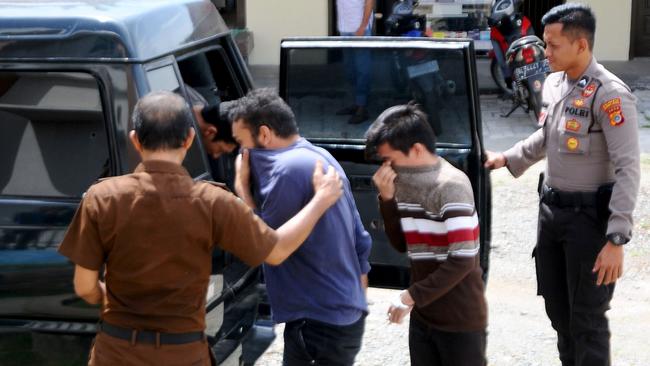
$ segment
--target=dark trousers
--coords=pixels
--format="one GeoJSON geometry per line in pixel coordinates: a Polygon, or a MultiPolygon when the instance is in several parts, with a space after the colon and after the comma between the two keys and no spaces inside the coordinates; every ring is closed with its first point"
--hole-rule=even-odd
{"type": "Polygon", "coordinates": [[[302,319],[285,323],[283,366],[323,365],[332,366],[336,365],[344,366],[353,365],[356,356],[360,349],[365,325],[365,314],[358,321],[350,325],[344,326],[333,325],[309,319],[302,319]]]}
{"type": "Polygon", "coordinates": [[[606,236],[607,215],[598,214],[596,207],[560,207],[540,202],[537,245],[534,253],[536,262],[538,285],[538,294],[544,297],[547,314],[558,336],[558,348],[562,366],[600,366],[610,365],[609,330],[608,321],[605,315],[614,291],[614,285],[596,286],[597,274],[591,272],[600,251],[607,241],[606,236]]]}
{"type": "Polygon", "coordinates": [[[485,331],[470,332],[446,332],[434,329],[419,321],[412,316],[410,321],[409,332],[409,346],[411,366],[482,366],[486,365],[485,353],[486,343],[486,335],[485,331]]]}

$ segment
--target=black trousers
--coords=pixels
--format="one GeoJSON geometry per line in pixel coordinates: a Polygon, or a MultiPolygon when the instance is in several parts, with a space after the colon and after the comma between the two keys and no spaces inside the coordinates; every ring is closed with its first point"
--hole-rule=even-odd
{"type": "Polygon", "coordinates": [[[485,353],[486,345],[486,335],[485,331],[470,332],[444,332],[427,326],[411,316],[409,331],[409,346],[411,366],[482,366],[486,365],[485,353]]]}
{"type": "Polygon", "coordinates": [[[600,251],[607,241],[606,237],[607,215],[599,214],[595,207],[560,207],[540,202],[537,245],[534,254],[536,263],[538,286],[538,294],[544,297],[546,312],[558,336],[558,348],[562,366],[600,366],[610,365],[610,334],[606,315],[615,285],[596,285],[597,274],[591,272],[600,251]]]}
{"type": "Polygon", "coordinates": [[[363,333],[365,326],[365,314],[357,322],[346,326],[339,326],[308,319],[302,319],[285,323],[283,366],[322,365],[333,366],[353,366],[355,358],[361,347],[363,333]]]}

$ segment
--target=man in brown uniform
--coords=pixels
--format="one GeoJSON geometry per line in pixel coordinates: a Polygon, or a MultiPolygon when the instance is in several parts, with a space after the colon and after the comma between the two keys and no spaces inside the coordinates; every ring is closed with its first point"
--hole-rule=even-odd
{"type": "Polygon", "coordinates": [[[547,313],[558,336],[558,348],[563,365],[597,366],[610,364],[608,320],[605,315],[613,294],[615,281],[621,277],[623,269],[623,246],[632,236],[632,215],[638,191],[640,177],[636,100],[626,85],[597,62],[592,54],[596,21],[590,8],[580,4],[566,4],[551,9],[543,18],[546,54],[553,72],[546,80],[543,91],[544,108],[539,121],[542,128],[504,153],[487,153],[486,167],[495,168],[506,167],[518,178],[529,166],[547,156],[546,177],[541,188],[537,246],[534,253],[537,267],[538,293],[544,297],[547,313]]]}
{"type": "Polygon", "coordinates": [[[89,360],[89,365],[210,365],[210,352],[204,335],[206,295],[211,269],[211,253],[215,244],[236,255],[249,265],[256,266],[264,261],[273,265],[279,264],[301,245],[321,216],[341,195],[341,181],[332,168],[324,175],[320,164],[316,164],[313,181],[315,193],[310,202],[294,217],[275,231],[266,226],[244,203],[227,191],[208,182],[194,182],[181,164],[195,134],[191,124],[191,111],[180,96],[167,92],[156,92],[142,98],[135,107],[133,120],[136,129],[129,134],[133,143],[143,160],[133,174],[107,179],[89,187],[58,251],[75,263],[74,287],[77,294],[91,304],[102,303],[101,324],[89,360]],[[103,265],[105,284],[98,279],[103,265]]]}

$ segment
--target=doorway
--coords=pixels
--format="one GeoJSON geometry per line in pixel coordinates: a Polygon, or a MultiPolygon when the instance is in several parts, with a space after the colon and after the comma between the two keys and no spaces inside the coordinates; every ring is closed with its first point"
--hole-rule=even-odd
{"type": "Polygon", "coordinates": [[[632,38],[632,42],[630,50],[630,58],[639,57],[650,57],[650,0],[633,0],[632,38]]]}

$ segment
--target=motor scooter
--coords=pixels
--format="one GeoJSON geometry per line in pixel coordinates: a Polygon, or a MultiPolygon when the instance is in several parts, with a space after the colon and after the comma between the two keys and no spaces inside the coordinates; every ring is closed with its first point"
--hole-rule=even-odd
{"type": "Polygon", "coordinates": [[[535,36],[527,36],[519,39],[511,44],[506,53],[507,64],[513,72],[512,80],[513,90],[513,108],[503,116],[507,117],[520,106],[527,112],[533,111],[535,122],[539,119],[542,107],[542,87],[547,75],[550,71],[549,63],[544,54],[544,42],[535,36]]]}
{"type": "Polygon", "coordinates": [[[512,94],[512,70],[507,66],[505,55],[510,45],[518,39],[524,36],[535,34],[530,20],[520,12],[516,11],[521,2],[516,0],[495,0],[492,5],[490,16],[488,18],[488,24],[490,27],[490,38],[492,45],[492,50],[487,54],[491,60],[490,65],[491,75],[496,84],[504,94],[512,94]]]}
{"type": "Polygon", "coordinates": [[[522,107],[526,112],[533,111],[535,120],[539,117],[541,106],[541,93],[544,80],[549,69],[544,53],[544,42],[534,35],[534,30],[529,19],[517,10],[521,4],[522,0],[495,0],[488,21],[493,48],[489,55],[491,59],[490,68],[492,77],[501,91],[513,100],[513,108],[502,117],[507,117],[518,108],[522,107]]]}
{"type": "MultiPolygon", "coordinates": [[[[414,100],[422,106],[429,117],[429,121],[437,136],[443,134],[442,122],[438,112],[442,106],[445,96],[452,95],[456,92],[456,83],[452,80],[447,80],[442,76],[437,60],[431,60],[426,53],[420,51],[406,52],[396,52],[393,58],[395,70],[392,74],[393,82],[396,88],[401,89],[408,88],[414,100]]],[[[426,23],[426,15],[414,14],[414,10],[419,2],[415,0],[403,0],[394,4],[391,13],[386,21],[386,34],[390,36],[411,37],[425,37],[426,23]]]]}

